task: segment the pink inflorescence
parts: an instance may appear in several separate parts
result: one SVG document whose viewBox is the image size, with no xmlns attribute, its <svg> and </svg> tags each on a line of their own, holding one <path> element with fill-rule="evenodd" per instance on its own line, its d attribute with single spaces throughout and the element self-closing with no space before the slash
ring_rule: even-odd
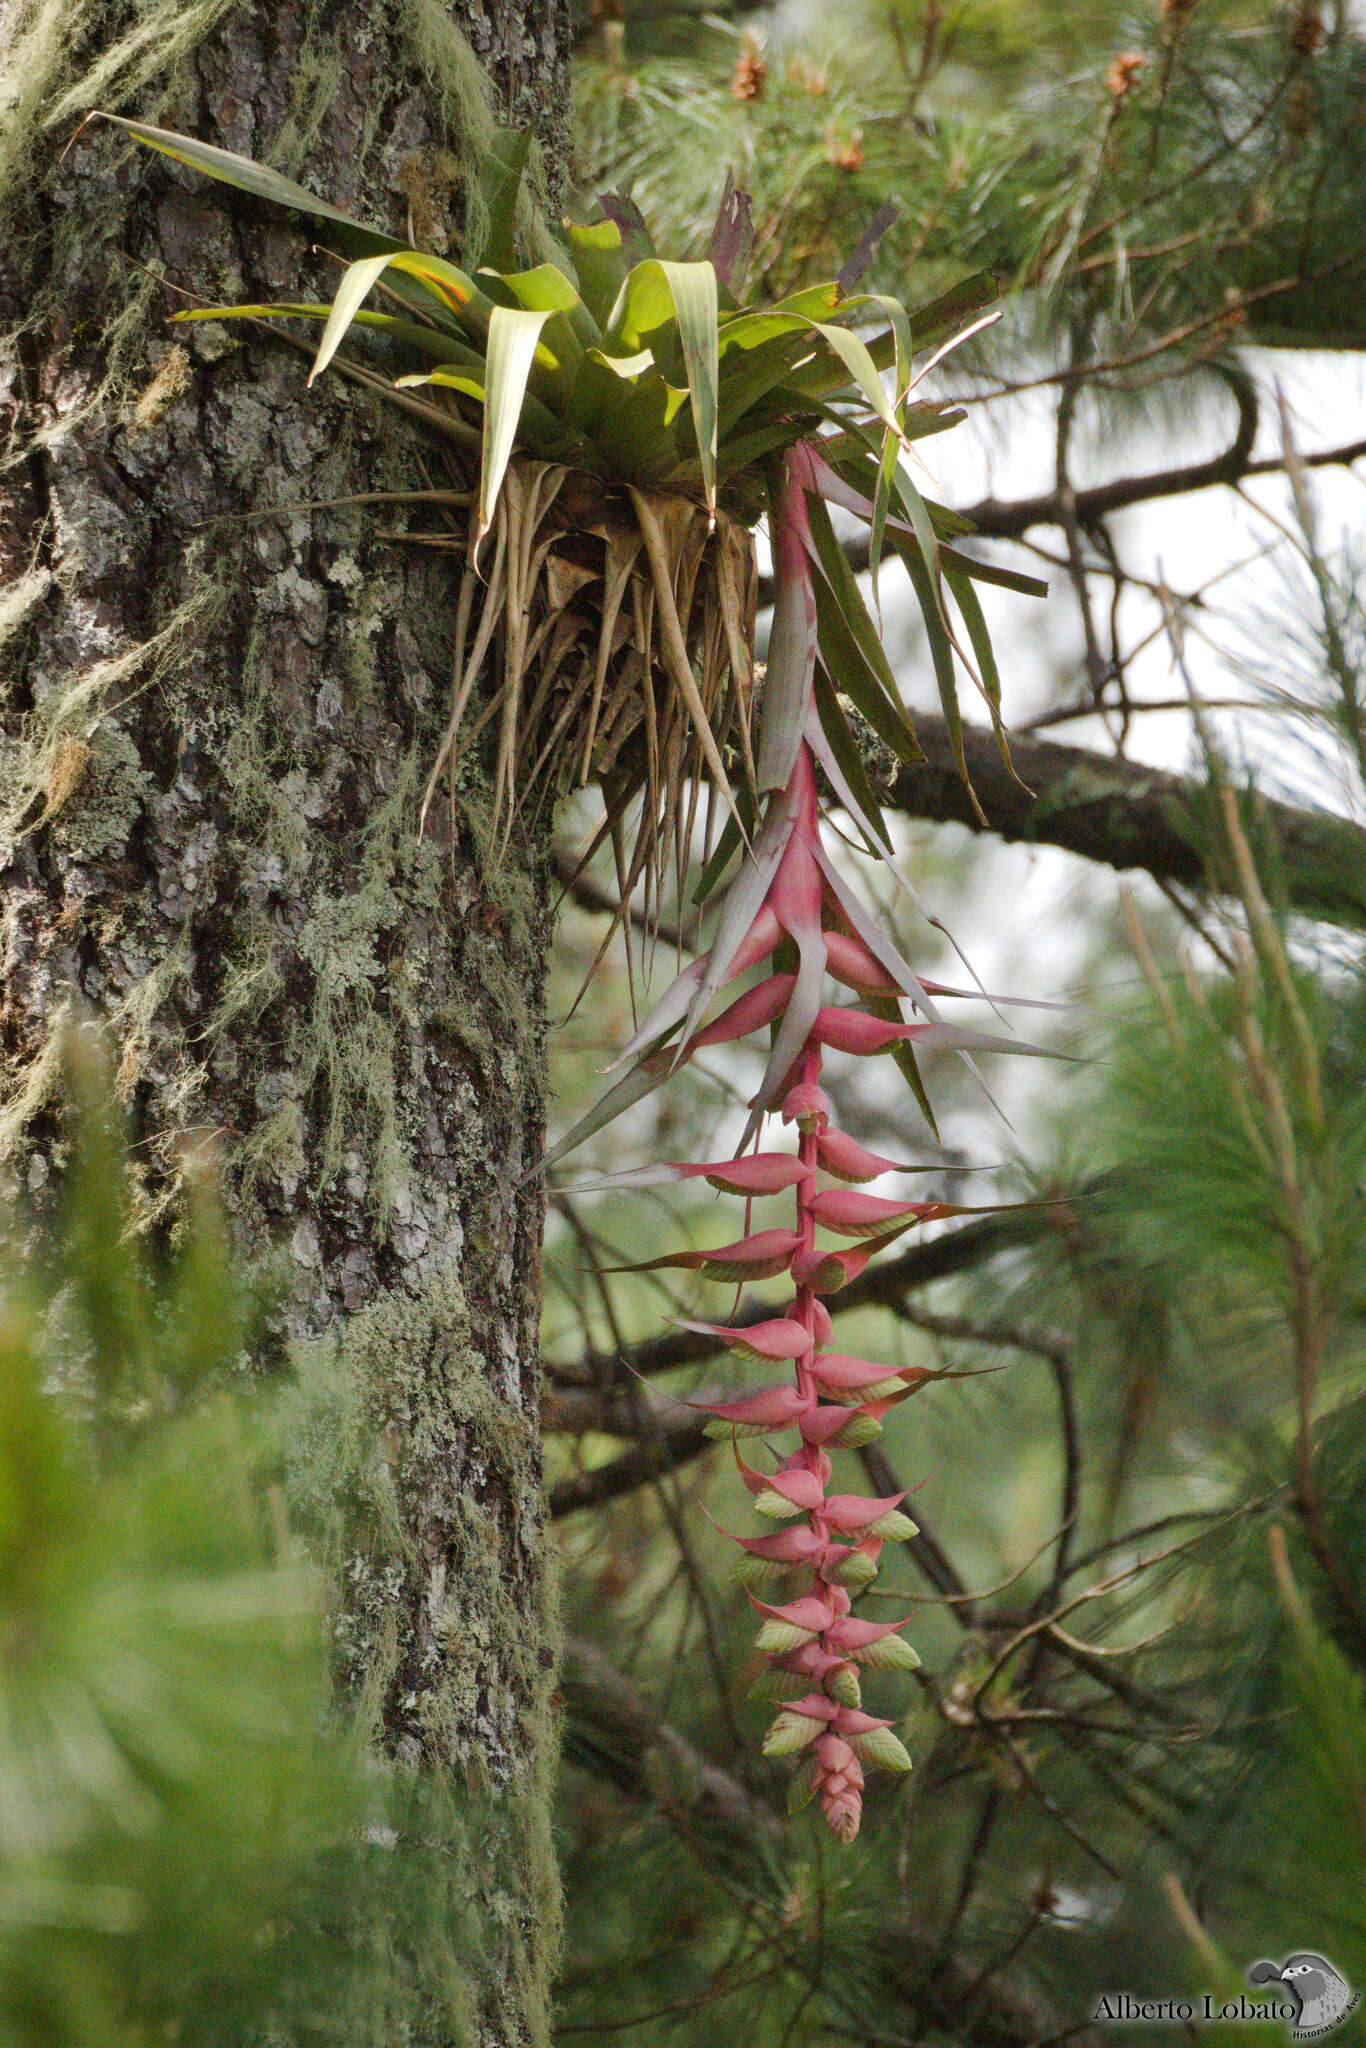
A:
<svg viewBox="0 0 1366 2048">
<path fill-rule="evenodd" d="M 795 1294 L 783 1314 L 741 1327 L 695 1324 L 738 1353 L 791 1365 L 793 1378 L 742 1398 L 706 1405 L 715 1433 L 734 1438 L 740 1469 L 760 1512 L 787 1525 L 770 1535 L 742 1539 L 748 1579 L 801 1571 L 806 1588 L 787 1603 L 771 1605 L 750 1595 L 762 1618 L 757 1645 L 770 1662 L 755 1691 L 782 1704 L 764 1742 L 767 1754 L 803 1757 L 796 1795 L 817 1797 L 830 1828 L 845 1842 L 858 1833 L 865 1766 L 907 1771 L 911 1759 L 887 1722 L 862 1711 L 859 1676 L 864 1669 L 911 1669 L 919 1661 L 899 1635 L 904 1622 L 877 1624 L 854 1617 L 851 1602 L 875 1577 L 883 1543 L 914 1535 L 898 1494 L 875 1500 L 831 1492 L 831 1449 L 859 1447 L 877 1435 L 884 1412 L 927 1376 L 921 1369 L 893 1369 L 835 1351 L 825 1299 L 859 1274 L 875 1251 L 917 1224 L 955 1213 L 951 1205 L 890 1200 L 867 1192 L 865 1183 L 902 1168 L 835 1129 L 820 1076 L 826 1050 L 862 1056 L 903 1049 L 1036 1050 L 944 1022 L 932 998 L 947 992 L 921 981 L 840 873 L 822 842 L 817 771 L 850 815 L 877 829 L 840 767 L 816 712 L 817 606 L 808 495 L 823 495 L 831 481 L 815 446 L 791 449 L 774 509 L 775 603 L 756 778 L 763 822 L 719 911 L 711 949 L 676 979 L 613 1064 L 635 1063 L 560 1150 L 652 1090 L 702 1049 L 765 1030 L 771 1051 L 735 1158 L 718 1162 L 672 1162 L 611 1177 L 616 1184 L 699 1177 L 749 1200 L 792 1192 L 794 1224 L 763 1229 L 709 1250 L 680 1252 L 647 1262 L 742 1284 L 787 1273 Z M 739 1455 L 738 1440 L 796 1431 L 798 1447 L 769 1475 L 750 1469 Z M 749 1151 L 771 1115 L 797 1128 L 798 1153 Z M 781 963 L 705 1023 L 714 996 L 777 954 Z M 857 1008 L 822 1001 L 827 980 L 854 993 Z M 818 1231 L 848 1241 L 842 1248 L 818 1242 Z"/>
<path fill-rule="evenodd" d="M 787 1523 L 776 1534 L 738 1539 L 760 1573 L 801 1570 L 808 1582 L 797 1598 L 776 1606 L 750 1596 L 763 1619 L 757 1641 L 771 1668 L 757 1690 L 784 1702 L 763 1744 L 768 1755 L 802 1754 L 805 1768 L 799 1791 L 814 1794 L 833 1833 L 849 1842 L 859 1828 L 865 1766 L 905 1771 L 911 1760 L 888 1722 L 862 1711 L 861 1669 L 910 1669 L 918 1660 L 898 1634 L 904 1623 L 875 1624 L 852 1615 L 852 1599 L 874 1579 L 883 1543 L 914 1534 L 897 1494 L 877 1500 L 831 1492 L 831 1449 L 869 1442 L 883 1413 L 926 1375 L 915 1368 L 898 1371 L 834 1351 L 830 1316 L 823 1299 L 861 1271 L 877 1238 L 944 1211 L 941 1205 L 885 1201 L 852 1187 L 896 1167 L 832 1128 L 830 1103 L 820 1085 L 824 1045 L 863 1051 L 867 1026 L 881 1036 L 889 1027 L 861 1010 L 816 1007 L 775 1106 L 798 1134 L 798 1155 L 761 1152 L 705 1169 L 716 1183 L 749 1194 L 793 1189 L 795 1229 L 757 1232 L 710 1255 L 682 1255 L 705 1270 L 741 1279 L 786 1270 L 795 1285 L 792 1303 L 780 1318 L 736 1329 L 712 1327 L 733 1349 L 792 1364 L 794 1379 L 733 1402 L 708 1404 L 719 1432 L 762 1437 L 796 1429 L 799 1447 L 767 1476 L 736 1459 L 759 1513 Z M 814 766 L 804 746 L 794 769 L 797 824 L 756 925 L 775 907 L 778 939 L 811 940 L 837 941 L 841 968 L 885 989 L 888 977 L 858 940 L 823 917 L 839 917 L 809 850 L 817 819 Z M 769 1022 L 788 1012 L 798 977 L 787 976 L 783 1009 L 772 1012 L 763 998 L 748 1008 Z M 854 1249 L 824 1250 L 817 1244 L 818 1228 L 860 1241 Z"/>
</svg>

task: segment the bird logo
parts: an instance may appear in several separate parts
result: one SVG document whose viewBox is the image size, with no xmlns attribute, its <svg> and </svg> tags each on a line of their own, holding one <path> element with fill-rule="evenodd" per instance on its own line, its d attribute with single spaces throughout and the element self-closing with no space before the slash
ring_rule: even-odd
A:
<svg viewBox="0 0 1366 2048">
<path fill-rule="evenodd" d="M 1254 1984 L 1279 1983 L 1295 2008 L 1291 2039 L 1301 2042 L 1334 2033 L 1356 2006 L 1360 1997 L 1326 1959 L 1314 1952 L 1295 1952 L 1279 1965 L 1262 1959 L 1248 1969 L 1248 1980 Z"/>
</svg>

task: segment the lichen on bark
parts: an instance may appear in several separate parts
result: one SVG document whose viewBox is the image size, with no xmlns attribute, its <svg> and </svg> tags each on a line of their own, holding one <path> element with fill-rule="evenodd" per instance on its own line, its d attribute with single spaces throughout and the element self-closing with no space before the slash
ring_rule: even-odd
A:
<svg viewBox="0 0 1366 2048">
<path fill-rule="evenodd" d="M 143 1218 L 173 1219 L 180 1152 L 189 1133 L 216 1139 L 239 1251 L 277 1282 L 276 1355 L 293 1346 L 315 1416 L 322 1382 L 350 1390 L 331 1413 L 352 1419 L 312 1479 L 293 1461 L 317 1529 L 326 1473 L 378 1517 L 336 1552 L 340 1666 L 390 1755 L 490 1791 L 497 1849 L 481 1880 L 495 1966 L 473 2002 L 481 2042 L 543 2042 L 558 1918 L 547 1828 L 555 1617 L 540 1506 L 537 1343 L 540 1201 L 522 1182 L 542 1143 L 545 848 L 518 839 L 492 874 L 478 839 L 488 800 L 474 759 L 452 825 L 420 839 L 416 803 L 444 723 L 454 599 L 442 561 L 379 538 L 369 512 L 324 501 L 413 483 L 421 451 L 405 423 L 336 387 L 305 393 L 300 358 L 260 331 L 163 327 L 178 288 L 221 299 L 324 294 L 331 275 L 287 224 L 91 128 L 59 162 L 57 153 L 92 102 L 166 121 L 300 172 L 336 202 L 398 227 L 429 192 L 428 233 L 460 233 L 465 171 L 485 144 L 495 104 L 477 93 L 479 67 L 493 65 L 498 111 L 540 120 L 547 185 L 558 178 L 567 34 L 560 0 L 448 12 L 433 1 L 250 4 L 250 0 L 32 0 L 12 13 L 0 44 L 0 407 L 7 453 L 0 475 L 0 891 L 6 960 L 0 1141 L 11 1180 L 39 1192 L 61 1162 L 54 1031 L 72 1013 L 106 1020 L 133 1129 Z M 431 2020 L 433 2042 L 466 2038 L 454 2009 Z M 354 1484 L 380 1458 L 391 1492 Z"/>
</svg>

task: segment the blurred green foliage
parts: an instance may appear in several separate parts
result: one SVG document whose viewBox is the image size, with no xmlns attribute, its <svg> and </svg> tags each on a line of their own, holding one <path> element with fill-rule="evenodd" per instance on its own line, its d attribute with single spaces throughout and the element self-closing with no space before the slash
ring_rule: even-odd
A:
<svg viewBox="0 0 1366 2048">
<path fill-rule="evenodd" d="M 136 2048 L 149 2044 L 381 2043 L 441 2014 L 444 2040 L 472 2042 L 477 1938 L 464 1904 L 472 1824 L 445 1787 L 395 1774 L 362 1754 L 330 1699 L 326 1592 L 290 1531 L 272 1394 L 244 1380 L 256 1310 L 228 1261 L 208 1157 L 190 1161 L 191 1210 L 174 1244 L 157 1247 L 132 1239 L 120 1116 L 105 1088 L 95 1047 L 81 1031 L 69 1043 L 75 1108 L 62 1213 L 43 1222 L 12 1215 L 0 1286 L 0 2040 L 9 2048 Z"/>
</svg>

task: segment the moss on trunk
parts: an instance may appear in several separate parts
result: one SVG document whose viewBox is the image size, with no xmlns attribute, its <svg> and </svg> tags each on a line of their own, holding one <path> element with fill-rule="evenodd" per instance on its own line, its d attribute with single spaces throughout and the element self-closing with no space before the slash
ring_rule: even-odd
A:
<svg viewBox="0 0 1366 2048">
<path fill-rule="evenodd" d="M 429 555 L 381 540 L 364 508 L 317 505 L 364 489 L 401 489 L 441 458 L 375 402 L 304 383 L 300 357 L 253 329 L 165 330 L 174 285 L 217 299 L 318 294 L 332 276 L 286 223 L 91 129 L 59 163 L 56 154 L 89 104 L 113 104 L 282 164 L 343 205 L 441 240 L 462 231 L 466 166 L 481 154 L 492 118 L 481 67 L 492 60 L 500 111 L 538 124 L 551 188 L 561 169 L 566 28 L 558 0 L 448 13 L 434 1 L 32 3 L 10 18 L 0 148 L 0 401 L 10 457 L 0 476 L 0 655 L 4 685 L 0 868 L 7 975 L 0 1025 L 5 1084 L 0 1143 L 11 1179 L 37 1193 L 61 1173 L 53 1030 L 73 1008 L 107 1020 L 136 1139 L 143 1215 L 172 1221 L 183 1146 L 210 1133 L 220 1149 L 241 1254 L 271 1269 L 279 1289 L 278 1337 L 301 1362 L 296 1488 L 338 1583 L 337 1658 L 347 1686 L 390 1755 L 494 1795 L 494 1851 L 478 1873 L 490 1966 L 472 2001 L 487 2042 L 543 2042 L 559 1920 L 548 1823 L 555 1604 L 541 1513 L 538 1414 L 539 1195 L 518 1185 L 541 1145 L 548 880 L 543 847 L 521 843 L 485 874 L 483 766 L 468 760 L 455 829 L 418 839 L 417 798 L 445 720 L 453 605 L 449 572 Z M 454 2003 L 423 2039 L 464 2038 Z"/>
</svg>

